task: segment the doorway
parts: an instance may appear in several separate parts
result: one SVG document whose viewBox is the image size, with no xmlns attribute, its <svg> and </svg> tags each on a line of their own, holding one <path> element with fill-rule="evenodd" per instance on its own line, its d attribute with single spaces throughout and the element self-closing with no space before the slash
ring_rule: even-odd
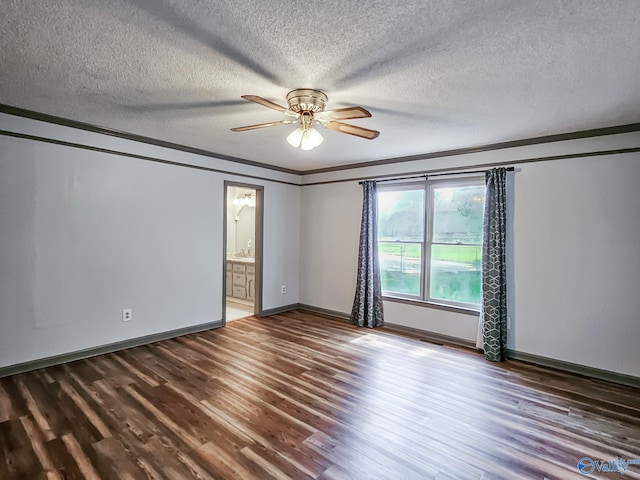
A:
<svg viewBox="0 0 640 480">
<path fill-rule="evenodd" d="M 261 310 L 262 246 L 263 204 L 263 187 L 254 185 L 230 182 L 225 182 L 224 221 L 224 272 L 223 319 L 224 323 L 259 314 Z"/>
</svg>

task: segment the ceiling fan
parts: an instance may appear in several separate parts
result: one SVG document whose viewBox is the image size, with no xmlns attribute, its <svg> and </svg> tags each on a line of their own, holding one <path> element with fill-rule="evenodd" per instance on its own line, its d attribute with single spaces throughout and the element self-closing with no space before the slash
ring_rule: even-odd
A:
<svg viewBox="0 0 640 480">
<path fill-rule="evenodd" d="M 232 128 L 231 130 L 237 132 L 280 125 L 300 124 L 287 138 L 289 144 L 303 150 L 311 150 L 322 143 L 323 138 L 317 130 L 313 128 L 316 123 L 327 129 L 371 140 L 377 138 L 380 132 L 341 122 L 340 120 L 366 118 L 371 117 L 371 113 L 362 107 L 349 107 L 324 111 L 328 98 L 324 92 L 312 89 L 297 89 L 290 91 L 287 95 L 288 108 L 274 103 L 259 96 L 251 95 L 244 95 L 240 98 L 251 101 L 283 113 L 293 119 Z"/>
</svg>

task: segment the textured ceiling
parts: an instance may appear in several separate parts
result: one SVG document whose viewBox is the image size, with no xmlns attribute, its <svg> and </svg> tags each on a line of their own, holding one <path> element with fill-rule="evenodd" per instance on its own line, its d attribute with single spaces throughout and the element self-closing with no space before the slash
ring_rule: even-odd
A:
<svg viewBox="0 0 640 480">
<path fill-rule="evenodd" d="M 250 0 L 3 0 L 0 21 L 0 103 L 298 171 L 587 129 L 640 122 L 640 2 L 636 0 L 527 0 L 440 0 L 304 1 Z M 284 141 L 292 127 L 286 126 L 236 133 L 230 127 L 285 119 L 280 113 L 240 99 L 243 94 L 256 94 L 284 105 L 287 91 L 302 87 L 321 89 L 329 95 L 328 109 L 358 104 L 370 110 L 374 117 L 351 122 L 381 132 L 380 138 L 370 141 L 322 129 L 325 142 L 310 153 L 294 149 Z"/>
</svg>

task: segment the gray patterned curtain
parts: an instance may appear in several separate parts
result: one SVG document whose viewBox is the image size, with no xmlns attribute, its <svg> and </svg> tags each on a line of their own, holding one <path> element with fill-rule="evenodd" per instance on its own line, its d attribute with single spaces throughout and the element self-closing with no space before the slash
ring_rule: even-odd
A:
<svg viewBox="0 0 640 480">
<path fill-rule="evenodd" d="M 486 172 L 485 176 L 486 186 L 486 197 L 484 215 L 483 248 L 482 261 L 482 304 L 481 319 L 484 354 L 487 360 L 494 361 L 502 361 L 506 359 L 507 345 L 507 290 L 506 267 L 506 168 L 496 168 Z"/>
<path fill-rule="evenodd" d="M 359 326 L 372 328 L 383 325 L 383 306 L 377 242 L 377 193 L 376 182 L 366 181 L 363 185 L 363 204 L 358 263 L 356 292 L 350 320 Z"/>
</svg>

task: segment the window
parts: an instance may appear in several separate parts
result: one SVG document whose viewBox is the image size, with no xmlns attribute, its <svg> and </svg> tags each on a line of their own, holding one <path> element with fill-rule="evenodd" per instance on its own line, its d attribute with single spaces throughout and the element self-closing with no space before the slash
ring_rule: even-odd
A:
<svg viewBox="0 0 640 480">
<path fill-rule="evenodd" d="M 482 235 L 485 188 L 483 178 L 448 180 L 378 186 L 378 243 L 383 294 L 387 296 L 407 298 L 455 306 L 478 309 L 481 301 L 481 277 Z"/>
</svg>

